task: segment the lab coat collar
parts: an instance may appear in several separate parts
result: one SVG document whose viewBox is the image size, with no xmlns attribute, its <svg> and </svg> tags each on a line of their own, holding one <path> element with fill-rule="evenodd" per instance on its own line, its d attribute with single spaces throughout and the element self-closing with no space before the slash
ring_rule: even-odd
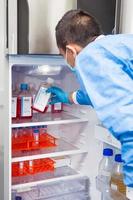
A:
<svg viewBox="0 0 133 200">
<path fill-rule="evenodd" d="M 94 40 L 96 41 L 103 38 L 104 37 L 106 36 L 104 35 L 100 35 Z"/>
</svg>

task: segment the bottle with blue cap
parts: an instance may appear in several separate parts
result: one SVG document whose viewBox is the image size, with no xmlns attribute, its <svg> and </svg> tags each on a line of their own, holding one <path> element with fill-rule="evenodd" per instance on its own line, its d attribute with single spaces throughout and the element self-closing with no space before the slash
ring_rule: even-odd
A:
<svg viewBox="0 0 133 200">
<path fill-rule="evenodd" d="M 36 129 L 33 129 L 33 133 L 34 141 L 34 146 L 35 146 L 39 147 L 39 143 L 40 137 L 39 129 L 38 128 L 34 128 Z"/>
<path fill-rule="evenodd" d="M 21 196 L 17 196 L 16 195 L 15 200 L 22 200 L 22 197 Z"/>
<path fill-rule="evenodd" d="M 110 184 L 111 176 L 112 169 L 113 165 L 113 150 L 110 148 L 107 148 L 103 149 L 103 157 L 100 162 L 99 165 L 98 174 L 98 178 L 100 181 L 102 190 L 101 191 L 101 198 L 102 200 L 105 199 L 104 196 L 106 190 L 108 190 Z"/>
<path fill-rule="evenodd" d="M 126 187 L 123 181 L 123 175 L 122 170 L 123 162 L 121 156 L 121 154 L 116 154 L 115 157 L 115 162 L 114 166 L 112 170 L 111 180 L 110 184 L 112 189 L 121 193 L 125 195 L 126 195 Z"/>
</svg>

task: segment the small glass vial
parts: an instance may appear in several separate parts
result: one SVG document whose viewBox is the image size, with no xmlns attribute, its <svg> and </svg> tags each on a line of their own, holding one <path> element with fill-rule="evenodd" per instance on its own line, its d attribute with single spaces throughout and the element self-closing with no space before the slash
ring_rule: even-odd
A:
<svg viewBox="0 0 133 200">
<path fill-rule="evenodd" d="M 63 103 L 59 103 L 61 102 L 57 103 L 56 102 L 53 106 L 52 104 L 52 113 L 59 113 L 63 111 Z"/>
<path fill-rule="evenodd" d="M 19 163 L 19 174 L 22 175 L 24 174 L 24 162 L 22 161 L 20 162 Z"/>
<path fill-rule="evenodd" d="M 38 129 L 34 129 L 33 132 L 34 142 L 34 146 L 37 146 L 38 148 L 39 144 L 39 138 L 40 140 L 39 135 L 39 130 Z"/>
<path fill-rule="evenodd" d="M 34 171 L 33 160 L 30 160 L 29 163 L 29 172 L 31 175 Z"/>
</svg>

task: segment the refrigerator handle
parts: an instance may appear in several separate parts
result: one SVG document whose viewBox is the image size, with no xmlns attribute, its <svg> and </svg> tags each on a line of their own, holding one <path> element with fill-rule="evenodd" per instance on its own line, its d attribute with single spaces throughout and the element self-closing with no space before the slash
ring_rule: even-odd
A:
<svg viewBox="0 0 133 200">
<path fill-rule="evenodd" d="M 8 37 L 7 35 L 8 39 L 8 50 L 9 54 L 17 54 L 17 0 L 8 0 Z"/>
</svg>

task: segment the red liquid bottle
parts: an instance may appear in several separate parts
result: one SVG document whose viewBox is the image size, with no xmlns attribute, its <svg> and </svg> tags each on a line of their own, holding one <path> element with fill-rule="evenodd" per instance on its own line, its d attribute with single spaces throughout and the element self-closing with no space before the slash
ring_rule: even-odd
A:
<svg viewBox="0 0 133 200">
<path fill-rule="evenodd" d="M 30 91 L 28 89 L 28 84 L 24 83 L 23 82 L 20 86 L 20 92 L 18 96 L 17 105 L 18 105 L 17 108 L 18 108 L 17 111 L 17 115 L 19 118 L 20 119 L 27 119 L 32 118 L 32 107 L 31 109 L 33 100 L 31 93 L 30 95 Z"/>
</svg>

